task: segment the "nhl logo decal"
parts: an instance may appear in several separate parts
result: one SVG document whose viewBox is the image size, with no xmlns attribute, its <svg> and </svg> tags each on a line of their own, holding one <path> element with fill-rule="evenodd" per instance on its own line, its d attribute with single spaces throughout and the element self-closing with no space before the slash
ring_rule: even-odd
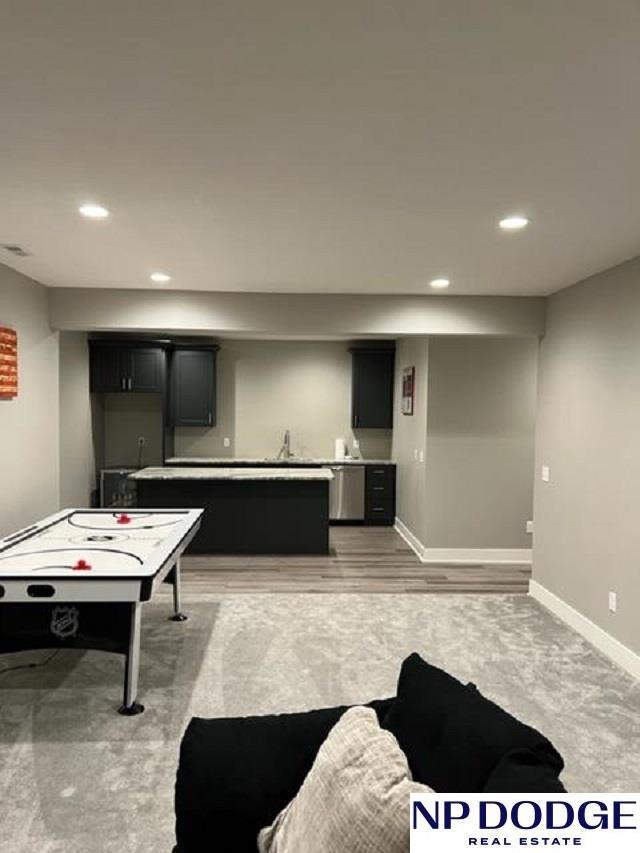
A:
<svg viewBox="0 0 640 853">
<path fill-rule="evenodd" d="M 60 639 L 70 639 L 77 635 L 79 627 L 79 611 L 77 607 L 73 606 L 57 606 L 52 609 L 50 628 L 51 632 Z"/>
</svg>

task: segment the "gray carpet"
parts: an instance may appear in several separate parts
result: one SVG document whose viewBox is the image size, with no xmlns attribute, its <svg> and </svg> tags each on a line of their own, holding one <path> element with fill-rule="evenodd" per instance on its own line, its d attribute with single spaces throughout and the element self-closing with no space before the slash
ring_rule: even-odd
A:
<svg viewBox="0 0 640 853">
<path fill-rule="evenodd" d="M 191 620 L 183 624 L 166 621 L 169 600 L 145 606 L 140 698 L 148 708 L 140 717 L 124 718 L 114 712 L 120 700 L 121 664 L 117 657 L 98 653 L 63 652 L 46 668 L 0 675 L 0 839 L 12 853 L 168 853 L 173 841 L 173 786 L 179 737 L 190 716 L 240 715 L 361 702 L 393 693 L 400 660 L 413 649 L 464 680 L 472 680 L 489 696 L 548 735 L 567 759 L 564 782 L 571 791 L 640 791 L 640 685 L 616 668 L 532 600 L 523 596 L 387 595 L 284 595 L 187 596 L 184 603 Z M 0 667 L 46 657 L 44 652 L 0 657 Z"/>
</svg>

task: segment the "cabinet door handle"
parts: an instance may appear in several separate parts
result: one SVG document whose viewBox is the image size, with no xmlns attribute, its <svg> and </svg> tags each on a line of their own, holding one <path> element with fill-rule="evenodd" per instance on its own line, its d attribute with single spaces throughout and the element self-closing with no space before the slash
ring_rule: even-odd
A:
<svg viewBox="0 0 640 853">
<path fill-rule="evenodd" d="M 124 392 L 126 389 L 126 381 L 125 377 L 122 377 L 121 380 L 121 388 Z"/>
<path fill-rule="evenodd" d="M 210 411 L 208 414 L 208 421 L 210 427 L 212 424 L 212 414 Z"/>
<path fill-rule="evenodd" d="M 374 486 L 373 489 L 375 491 L 381 491 L 385 489 L 385 487 L 383 486 Z"/>
<path fill-rule="evenodd" d="M 374 469 L 373 472 L 375 474 L 383 474 L 385 473 L 384 469 Z"/>
<path fill-rule="evenodd" d="M 132 389 L 132 379 L 130 376 L 128 379 L 128 390 L 131 391 Z"/>
</svg>

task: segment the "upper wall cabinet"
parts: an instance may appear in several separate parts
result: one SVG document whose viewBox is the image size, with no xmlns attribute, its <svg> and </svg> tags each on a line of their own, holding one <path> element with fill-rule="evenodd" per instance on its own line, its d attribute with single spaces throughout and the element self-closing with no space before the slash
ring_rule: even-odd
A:
<svg viewBox="0 0 640 853">
<path fill-rule="evenodd" d="M 113 344 L 92 342 L 90 346 L 90 391 L 95 392 L 133 392 L 162 393 L 166 386 L 166 355 L 164 349 L 158 346 L 134 346 L 121 343 Z"/>
<path fill-rule="evenodd" d="M 214 426 L 216 422 L 216 348 L 180 348 L 175 349 L 171 356 L 170 379 L 170 418 L 172 426 L 188 426 L 201 427 Z"/>
<path fill-rule="evenodd" d="M 166 387 L 166 354 L 164 350 L 159 348 L 136 347 L 129 350 L 128 356 L 129 390 L 141 392 L 163 392 Z"/>
<path fill-rule="evenodd" d="M 390 429 L 393 425 L 393 404 L 395 351 L 390 348 L 352 348 L 352 429 L 375 428 Z"/>
</svg>

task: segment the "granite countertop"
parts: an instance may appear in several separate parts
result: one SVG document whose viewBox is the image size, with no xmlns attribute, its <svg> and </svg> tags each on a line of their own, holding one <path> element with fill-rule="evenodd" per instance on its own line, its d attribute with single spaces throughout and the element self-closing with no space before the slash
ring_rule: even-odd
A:
<svg viewBox="0 0 640 853">
<path fill-rule="evenodd" d="M 194 465 L 205 466 L 209 465 L 258 464 L 262 465 L 267 463 L 271 466 L 290 465 L 344 465 L 383 464 L 396 464 L 388 459 L 361 459 L 357 458 L 339 459 L 292 457 L 287 459 L 263 458 L 223 457 L 171 457 L 166 460 L 166 464 L 173 465 Z"/>
<path fill-rule="evenodd" d="M 323 468 L 290 469 L 284 468 L 245 468 L 211 467 L 148 467 L 129 475 L 129 479 L 136 480 L 278 480 L 305 481 L 327 481 L 332 480 L 334 475 L 330 470 Z"/>
</svg>

